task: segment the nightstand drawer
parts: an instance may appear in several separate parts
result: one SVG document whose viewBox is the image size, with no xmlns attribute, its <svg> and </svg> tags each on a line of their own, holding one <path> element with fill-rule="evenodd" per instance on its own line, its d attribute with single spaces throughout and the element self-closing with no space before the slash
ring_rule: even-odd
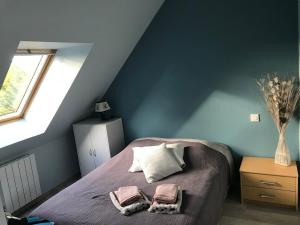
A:
<svg viewBox="0 0 300 225">
<path fill-rule="evenodd" d="M 264 202 L 278 204 L 285 205 L 294 206 L 296 205 L 296 201 L 295 192 L 278 190 L 272 189 L 259 188 L 251 187 L 247 187 L 243 186 L 242 189 L 242 194 L 244 199 L 246 200 L 250 200 Z"/>
<path fill-rule="evenodd" d="M 262 188 L 275 189 L 292 191 L 296 191 L 296 179 L 292 177 L 275 176 L 269 175 L 258 174 L 250 173 L 241 173 L 241 183 L 243 186 L 258 187 Z"/>
</svg>

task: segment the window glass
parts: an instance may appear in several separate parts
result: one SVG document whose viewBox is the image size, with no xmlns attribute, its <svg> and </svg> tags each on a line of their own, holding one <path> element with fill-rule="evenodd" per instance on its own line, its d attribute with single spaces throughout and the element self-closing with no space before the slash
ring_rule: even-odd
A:
<svg viewBox="0 0 300 225">
<path fill-rule="evenodd" d="M 7 118 L 12 117 L 17 117 L 21 115 L 29 101 L 44 69 L 48 61 L 49 55 L 47 54 L 16 54 L 13 59 L 2 86 L 0 90 L 0 121 Z"/>
</svg>

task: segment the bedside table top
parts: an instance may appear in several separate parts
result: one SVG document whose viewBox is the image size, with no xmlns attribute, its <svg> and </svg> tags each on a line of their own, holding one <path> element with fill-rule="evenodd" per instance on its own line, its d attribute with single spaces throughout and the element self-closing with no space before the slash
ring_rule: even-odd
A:
<svg viewBox="0 0 300 225">
<path fill-rule="evenodd" d="M 279 165 L 274 163 L 274 159 L 272 158 L 252 157 L 243 157 L 242 163 L 240 168 L 240 172 L 251 173 L 263 174 L 272 175 L 282 176 L 293 177 L 298 177 L 297 164 L 293 161 L 289 167 Z"/>
</svg>

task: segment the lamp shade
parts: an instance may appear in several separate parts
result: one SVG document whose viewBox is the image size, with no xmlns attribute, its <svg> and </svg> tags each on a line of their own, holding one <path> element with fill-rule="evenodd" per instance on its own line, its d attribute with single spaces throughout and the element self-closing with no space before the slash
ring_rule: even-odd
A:
<svg viewBox="0 0 300 225">
<path fill-rule="evenodd" d="M 107 111 L 111 109 L 109 105 L 105 100 L 104 102 L 100 102 L 95 104 L 95 112 L 103 112 Z"/>
</svg>

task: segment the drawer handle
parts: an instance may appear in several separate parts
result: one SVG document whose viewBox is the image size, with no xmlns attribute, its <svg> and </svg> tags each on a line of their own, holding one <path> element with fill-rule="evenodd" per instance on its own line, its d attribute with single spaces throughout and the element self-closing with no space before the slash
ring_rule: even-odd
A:
<svg viewBox="0 0 300 225">
<path fill-rule="evenodd" d="M 259 194 L 259 197 L 262 198 L 270 198 L 268 199 L 272 198 L 270 199 L 277 197 L 275 195 L 271 195 Z"/>
<path fill-rule="evenodd" d="M 272 182 L 268 181 L 260 180 L 260 183 L 266 185 L 273 186 L 277 186 L 277 183 L 276 182 Z"/>
</svg>

